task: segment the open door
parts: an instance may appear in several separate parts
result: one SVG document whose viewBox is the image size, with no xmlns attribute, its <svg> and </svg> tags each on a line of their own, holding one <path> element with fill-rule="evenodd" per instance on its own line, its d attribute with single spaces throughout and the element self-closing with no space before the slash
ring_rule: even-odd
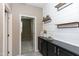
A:
<svg viewBox="0 0 79 59">
<path fill-rule="evenodd" d="M 7 7 L 9 6 L 5 4 L 5 13 L 4 26 L 4 44 L 3 48 L 4 46 L 3 51 L 3 55 L 6 56 L 12 55 L 12 13 L 11 15 L 9 8 Z"/>
</svg>

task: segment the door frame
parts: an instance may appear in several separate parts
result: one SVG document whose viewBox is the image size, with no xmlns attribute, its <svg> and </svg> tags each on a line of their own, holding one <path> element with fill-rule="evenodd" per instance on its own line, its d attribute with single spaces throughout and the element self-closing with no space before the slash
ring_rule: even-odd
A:
<svg viewBox="0 0 79 59">
<path fill-rule="evenodd" d="M 12 56 L 12 15 L 11 10 L 8 4 L 6 3 L 4 4 L 3 5 L 3 56 Z M 8 22 L 6 22 L 5 15 L 5 10 L 7 10 L 9 14 L 9 22 L 10 25 L 8 25 L 8 28 L 6 28 L 5 23 L 8 23 Z M 8 35 L 6 37 L 5 32 L 8 32 L 5 30 L 9 29 L 8 33 L 6 34 L 9 34 L 9 38 Z M 8 50 L 10 53 L 8 55 Z M 7 38 L 8 38 L 8 39 L 7 40 Z M 7 41 L 8 41 L 8 42 L 7 43 Z M 6 44 L 7 44 L 7 45 L 6 46 Z M 8 46 L 8 44 L 9 44 L 9 45 Z"/>
<path fill-rule="evenodd" d="M 33 41 L 33 45 L 34 49 L 33 49 L 35 53 L 37 51 L 36 46 L 36 41 L 37 35 L 36 31 L 37 33 L 36 26 L 36 19 L 38 19 L 34 16 L 32 16 L 25 14 L 21 14 L 19 15 L 20 19 L 20 23 L 19 21 L 20 25 L 19 30 L 20 28 L 19 35 L 20 33 L 19 38 L 20 38 L 19 43 L 19 55 L 21 55 L 21 36 L 22 28 L 22 24 L 21 17 L 23 16 L 33 18 L 34 28 L 34 33 L 33 37 L 34 37 Z"/>
</svg>

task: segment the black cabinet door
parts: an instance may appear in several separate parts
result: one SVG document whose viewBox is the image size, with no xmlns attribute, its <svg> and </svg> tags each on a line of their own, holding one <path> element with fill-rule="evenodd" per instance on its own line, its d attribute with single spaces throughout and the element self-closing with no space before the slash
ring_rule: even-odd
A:
<svg viewBox="0 0 79 59">
<path fill-rule="evenodd" d="M 41 47 L 41 51 L 42 55 L 47 56 L 47 42 L 46 41 L 42 39 Z"/>
<path fill-rule="evenodd" d="M 56 56 L 56 46 L 50 43 L 48 43 L 48 56 Z"/>
<path fill-rule="evenodd" d="M 62 48 L 58 48 L 58 55 L 61 56 L 73 56 L 76 55 L 67 50 Z"/>
<path fill-rule="evenodd" d="M 42 38 L 38 37 L 38 49 L 40 53 L 41 51 L 41 39 Z"/>
</svg>

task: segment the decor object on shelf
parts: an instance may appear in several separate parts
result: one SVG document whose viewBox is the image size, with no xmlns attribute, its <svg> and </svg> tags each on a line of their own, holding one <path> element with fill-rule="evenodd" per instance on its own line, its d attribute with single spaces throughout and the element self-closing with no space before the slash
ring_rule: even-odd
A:
<svg viewBox="0 0 79 59">
<path fill-rule="evenodd" d="M 72 23 L 67 23 L 61 24 L 57 24 L 57 28 L 79 28 L 79 22 L 70 22 Z"/>
<path fill-rule="evenodd" d="M 51 21 L 52 20 L 48 14 L 46 17 L 43 17 L 43 22 L 46 23 Z"/>
<path fill-rule="evenodd" d="M 48 31 L 44 30 L 44 34 L 47 34 L 47 32 Z"/>
<path fill-rule="evenodd" d="M 60 3 L 56 5 L 55 8 L 57 8 L 57 11 L 59 11 L 67 7 L 73 3 Z"/>
<path fill-rule="evenodd" d="M 45 30 L 43 31 L 44 37 L 47 37 L 47 30 Z"/>
</svg>

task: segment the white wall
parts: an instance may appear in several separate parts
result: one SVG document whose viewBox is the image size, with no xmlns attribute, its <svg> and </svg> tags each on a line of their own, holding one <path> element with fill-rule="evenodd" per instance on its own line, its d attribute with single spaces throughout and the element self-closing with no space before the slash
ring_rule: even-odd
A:
<svg viewBox="0 0 79 59">
<path fill-rule="evenodd" d="M 0 3 L 0 56 L 4 55 L 3 54 L 3 5 L 4 4 Z"/>
<path fill-rule="evenodd" d="M 65 8 L 58 12 L 57 11 L 56 18 L 57 20 L 54 22 L 59 23 L 68 22 L 79 21 L 79 4 L 78 3 L 74 3 L 69 6 Z"/>
<path fill-rule="evenodd" d="M 79 21 L 79 6 L 78 8 L 79 4 L 75 3 L 74 3 L 71 5 L 65 8 L 60 11 L 57 11 L 57 9 L 53 7 L 57 4 L 54 3 L 52 4 L 47 4 L 43 9 L 43 16 L 50 15 L 50 16 L 52 19 L 53 20 L 49 23 L 43 25 L 43 30 L 46 29 L 47 30 L 47 34 L 48 36 L 52 36 L 54 39 L 69 43 L 70 44 L 74 45 L 79 46 L 79 28 L 72 28 L 58 29 L 56 26 L 56 24 L 68 22 Z"/>
</svg>

